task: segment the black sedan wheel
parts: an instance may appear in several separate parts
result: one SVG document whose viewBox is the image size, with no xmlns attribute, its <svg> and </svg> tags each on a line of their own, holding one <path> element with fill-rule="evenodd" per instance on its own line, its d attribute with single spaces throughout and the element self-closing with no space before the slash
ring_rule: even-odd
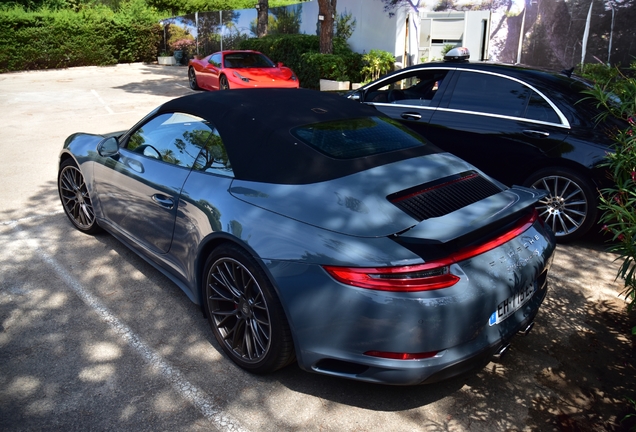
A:
<svg viewBox="0 0 636 432">
<path fill-rule="evenodd" d="M 230 86 L 227 77 L 224 75 L 222 75 L 219 80 L 219 86 L 220 90 L 229 90 L 230 88 Z"/>
<path fill-rule="evenodd" d="M 191 89 L 194 90 L 199 90 L 200 88 L 198 85 L 195 71 L 193 67 L 190 67 L 188 71 L 189 84 Z"/>
<path fill-rule="evenodd" d="M 587 232 L 595 223 L 597 215 L 597 201 L 593 186 L 575 171 L 563 168 L 548 168 L 538 171 L 525 181 L 525 185 L 537 189 L 542 189 L 548 191 L 548 195 L 537 204 L 539 214 L 547 224 L 551 227 L 559 241 L 571 241 L 579 238 Z"/>
<path fill-rule="evenodd" d="M 94 209 L 82 173 L 72 159 L 68 159 L 61 164 L 58 176 L 58 189 L 63 208 L 67 216 L 76 228 L 86 233 L 92 234 L 100 231 L 102 229 L 96 224 Z"/>
<path fill-rule="evenodd" d="M 225 245 L 216 249 L 207 260 L 205 269 L 204 304 L 209 322 L 217 340 L 230 358 L 241 367 L 255 373 L 268 373 L 285 366 L 295 359 L 294 350 L 289 327 L 281 305 L 271 284 L 262 270 L 251 256 L 241 249 L 231 245 Z"/>
</svg>

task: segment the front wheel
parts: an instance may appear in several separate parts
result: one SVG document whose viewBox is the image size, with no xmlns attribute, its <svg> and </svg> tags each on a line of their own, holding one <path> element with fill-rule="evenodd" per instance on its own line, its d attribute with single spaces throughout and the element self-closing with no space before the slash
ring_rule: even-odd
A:
<svg viewBox="0 0 636 432">
<path fill-rule="evenodd" d="M 230 88 L 230 86 L 227 77 L 224 75 L 222 75 L 219 80 L 219 89 L 222 90 L 229 90 Z"/>
<path fill-rule="evenodd" d="M 217 340 L 226 354 L 239 366 L 253 373 L 269 373 L 281 368 L 292 362 L 295 358 L 290 329 L 280 302 L 272 285 L 253 257 L 243 250 L 233 245 L 223 245 L 213 251 L 206 261 L 203 283 L 204 305 L 209 323 Z"/>
<path fill-rule="evenodd" d="M 190 67 L 188 71 L 189 84 L 191 89 L 194 90 L 199 90 L 200 88 L 198 85 L 195 71 L 193 67 Z"/>
<path fill-rule="evenodd" d="M 75 163 L 72 159 L 67 159 L 60 165 L 60 169 L 58 175 L 58 191 L 65 213 L 69 219 L 78 230 L 89 234 L 93 234 L 102 231 L 96 221 L 92 200 L 90 196 L 82 173 Z"/>
<path fill-rule="evenodd" d="M 536 207 L 540 216 L 552 229 L 556 236 L 558 241 L 563 242 L 575 240 L 587 233 L 595 223 L 598 215 L 597 196 L 593 183 L 575 171 L 565 168 L 546 168 L 536 172 L 525 181 L 523 185 L 548 191 L 548 195 L 539 202 Z"/>
</svg>

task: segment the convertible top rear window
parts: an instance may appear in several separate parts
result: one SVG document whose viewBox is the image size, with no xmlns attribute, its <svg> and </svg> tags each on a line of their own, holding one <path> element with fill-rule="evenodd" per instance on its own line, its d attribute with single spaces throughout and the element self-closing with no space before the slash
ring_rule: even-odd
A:
<svg viewBox="0 0 636 432">
<path fill-rule="evenodd" d="M 352 159 L 372 156 L 384 153 L 424 146 L 426 143 L 423 139 L 395 121 L 387 118 L 375 117 L 365 117 L 332 121 L 308 125 L 293 129 L 292 134 L 313 148 L 330 157 L 337 159 Z"/>
</svg>

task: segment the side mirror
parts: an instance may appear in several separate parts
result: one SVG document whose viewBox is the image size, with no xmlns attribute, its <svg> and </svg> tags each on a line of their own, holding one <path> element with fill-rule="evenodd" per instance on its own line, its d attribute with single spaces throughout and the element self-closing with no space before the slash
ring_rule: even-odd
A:
<svg viewBox="0 0 636 432">
<path fill-rule="evenodd" d="M 349 99 L 356 101 L 361 101 L 362 99 L 362 92 L 358 90 L 351 92 L 345 96 Z"/>
<path fill-rule="evenodd" d="M 106 138 L 99 143 L 97 149 L 98 154 L 103 157 L 111 157 L 117 155 L 119 152 L 119 145 L 118 141 L 116 137 L 110 137 Z"/>
<path fill-rule="evenodd" d="M 278 62 L 277 65 L 278 69 L 279 68 L 285 67 L 284 66 L 283 62 Z"/>
</svg>

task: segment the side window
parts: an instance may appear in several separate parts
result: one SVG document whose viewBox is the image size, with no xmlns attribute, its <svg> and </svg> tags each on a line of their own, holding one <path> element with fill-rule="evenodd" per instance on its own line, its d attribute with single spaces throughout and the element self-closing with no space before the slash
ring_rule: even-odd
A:
<svg viewBox="0 0 636 432">
<path fill-rule="evenodd" d="M 201 150 L 209 140 L 212 129 L 204 120 L 192 115 L 181 113 L 165 113 L 153 118 L 136 131 L 129 139 L 126 146 L 128 150 L 169 163 L 187 168 L 192 168 Z"/>
<path fill-rule="evenodd" d="M 387 103 L 416 106 L 428 106 L 432 104 L 448 71 L 444 70 L 420 70 L 397 76 L 390 81 L 385 81 L 372 88 L 366 93 L 364 102 L 379 103 Z"/>
<path fill-rule="evenodd" d="M 209 59 L 209 63 L 217 67 L 221 67 L 221 58 L 222 58 L 221 54 L 215 54 Z"/>
<path fill-rule="evenodd" d="M 214 129 L 210 135 L 210 137 L 204 145 L 195 162 L 194 169 L 199 171 L 203 171 L 214 174 L 218 174 L 226 176 L 232 176 L 233 174 L 230 162 L 228 158 L 226 149 L 221 138 L 216 129 Z"/>
<path fill-rule="evenodd" d="M 488 74 L 464 71 L 459 75 L 448 108 L 518 117 L 524 117 L 528 98 L 530 94 L 530 89 L 517 81 Z"/>
<path fill-rule="evenodd" d="M 525 114 L 525 118 L 547 122 L 560 124 L 561 120 L 557 114 L 547 101 L 542 97 L 534 92 L 532 92 Z"/>
</svg>

